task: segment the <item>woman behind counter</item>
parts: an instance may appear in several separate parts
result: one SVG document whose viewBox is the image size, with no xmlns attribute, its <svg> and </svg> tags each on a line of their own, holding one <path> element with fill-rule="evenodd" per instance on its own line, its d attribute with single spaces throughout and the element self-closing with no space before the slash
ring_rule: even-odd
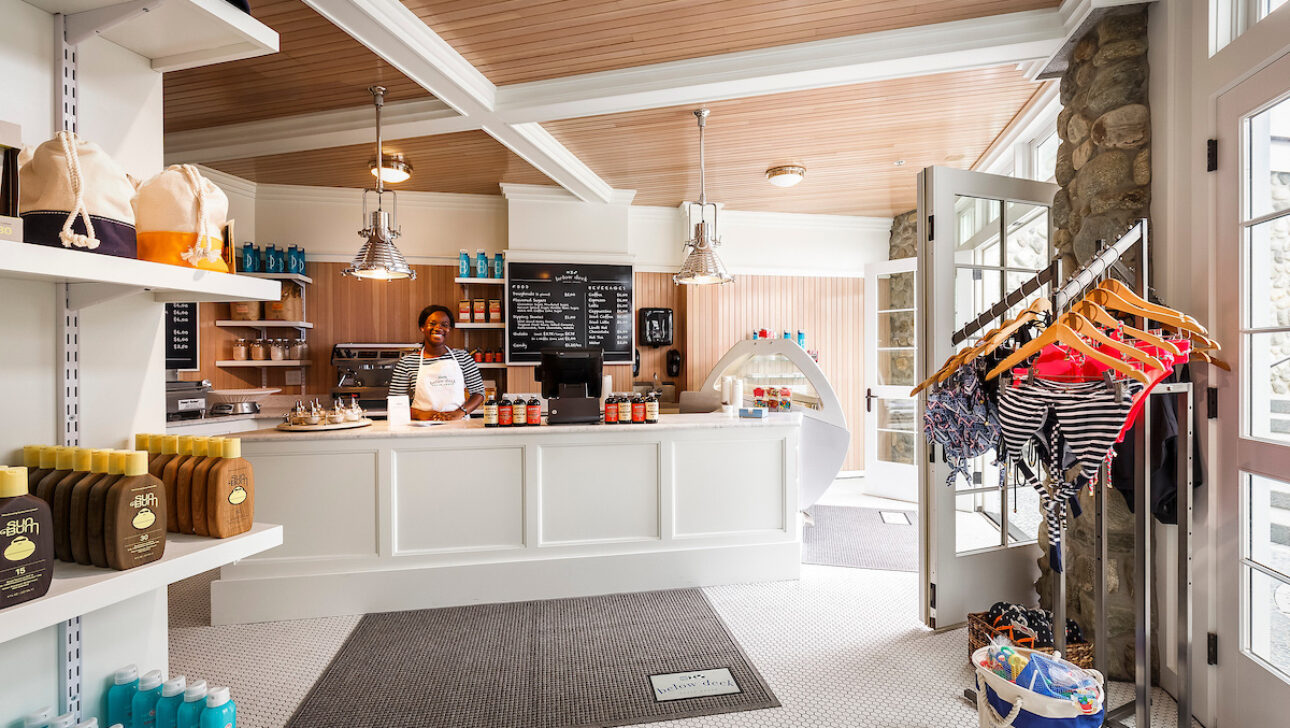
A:
<svg viewBox="0 0 1290 728">
<path fill-rule="evenodd" d="M 455 420 L 465 418 L 483 402 L 484 386 L 480 372 L 472 357 L 465 350 L 448 348 L 446 338 L 455 325 L 454 317 L 448 308 L 438 305 L 431 305 L 422 310 L 418 318 L 418 325 L 424 337 L 422 351 L 402 357 L 394 369 L 389 388 L 389 396 L 407 395 L 410 399 L 412 420 Z"/>
</svg>

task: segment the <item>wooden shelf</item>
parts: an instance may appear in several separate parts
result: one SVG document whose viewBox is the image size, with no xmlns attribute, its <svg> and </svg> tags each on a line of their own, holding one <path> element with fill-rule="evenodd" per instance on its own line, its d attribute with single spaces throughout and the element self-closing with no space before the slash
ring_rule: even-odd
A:
<svg viewBox="0 0 1290 728">
<path fill-rule="evenodd" d="M 461 284 L 475 284 L 496 285 L 500 285 L 504 283 L 504 279 L 496 278 L 471 278 L 455 277 L 454 282 Z"/>
<path fill-rule="evenodd" d="M 258 329 L 281 328 L 312 329 L 314 325 L 306 321 L 251 320 L 218 320 L 214 323 L 217 327 L 234 328 L 254 328 Z"/>
<path fill-rule="evenodd" d="M 498 363 L 495 362 L 491 363 L 477 363 L 476 366 L 480 369 L 504 369 L 508 366 L 504 363 Z"/>
<path fill-rule="evenodd" d="M 457 323 L 455 328 L 462 329 L 501 329 L 505 328 L 505 322 L 478 322 L 480 323 L 467 322 L 463 323 Z"/>
<path fill-rule="evenodd" d="M 68 15 L 69 33 L 93 34 L 96 26 L 98 35 L 150 60 L 152 69 L 159 72 L 174 71 L 276 53 L 279 49 L 279 35 L 266 25 L 222 0 L 166 0 L 136 6 L 137 14 L 129 15 L 124 0 L 26 0 L 31 4 L 51 13 Z M 120 17 L 128 18 L 118 23 L 108 24 Z"/>
<path fill-rule="evenodd" d="M 312 278 L 301 274 L 287 273 L 264 273 L 252 272 L 250 273 L 238 273 L 241 275 L 270 280 L 285 281 L 292 281 L 304 284 L 313 284 Z"/>
<path fill-rule="evenodd" d="M 70 284 L 71 308 L 79 309 L 103 302 L 147 292 L 159 302 L 275 301 L 280 299 L 280 285 L 274 281 L 260 280 L 248 276 L 214 272 L 62 248 L 0 240 L 0 279 L 31 280 Z"/>
<path fill-rule="evenodd" d="M 290 367 L 295 368 L 311 366 L 312 361 L 306 360 L 219 360 L 215 362 L 217 367 L 235 367 L 254 368 L 277 367 Z"/>
<path fill-rule="evenodd" d="M 168 533 L 164 556 L 157 561 L 125 571 L 119 571 L 54 561 L 54 577 L 49 591 L 41 598 L 9 607 L 0 612 L 0 644 L 42 629 L 268 550 L 282 544 L 283 526 L 257 523 L 247 533 L 225 539 L 219 539 Z"/>
</svg>

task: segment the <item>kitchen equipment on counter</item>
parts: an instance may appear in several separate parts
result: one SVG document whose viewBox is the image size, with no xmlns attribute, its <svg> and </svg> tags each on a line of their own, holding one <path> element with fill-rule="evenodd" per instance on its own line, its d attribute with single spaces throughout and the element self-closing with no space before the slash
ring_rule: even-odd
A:
<svg viewBox="0 0 1290 728">
<path fill-rule="evenodd" d="M 384 417 L 389 383 L 396 365 L 401 357 L 420 351 L 421 345 L 417 343 L 341 343 L 333 346 L 331 363 L 337 370 L 337 385 L 330 390 L 333 399 L 350 399 L 352 395 L 357 395 L 359 404 L 367 413 L 369 417 Z"/>
<path fill-rule="evenodd" d="M 166 421 L 174 421 L 192 419 L 199 419 L 205 416 L 207 405 L 207 394 L 211 388 L 211 384 L 209 380 L 199 381 L 166 381 Z"/>
<path fill-rule="evenodd" d="M 324 423 L 316 425 L 296 425 L 284 423 L 277 425 L 276 429 L 288 432 L 313 432 L 348 429 L 371 426 L 374 420 L 367 418 L 363 418 L 357 421 L 344 421 L 334 424 L 328 423 Z"/>
<path fill-rule="evenodd" d="M 260 402 L 266 397 L 280 392 L 281 388 L 254 388 L 246 389 L 210 390 L 207 395 L 210 416 L 245 414 L 257 414 L 261 412 Z"/>
</svg>

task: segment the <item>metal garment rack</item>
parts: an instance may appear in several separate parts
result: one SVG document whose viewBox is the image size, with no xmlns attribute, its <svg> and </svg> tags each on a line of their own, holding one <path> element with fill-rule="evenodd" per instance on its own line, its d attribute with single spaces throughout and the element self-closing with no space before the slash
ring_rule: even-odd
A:
<svg viewBox="0 0 1290 728">
<path fill-rule="evenodd" d="M 1123 718 L 1133 715 L 1136 728 L 1151 728 L 1151 600 L 1153 557 L 1154 519 L 1151 512 L 1151 486 L 1150 415 L 1146 411 L 1133 431 L 1135 451 L 1134 487 L 1135 699 L 1115 708 L 1107 708 L 1105 726 L 1124 728 Z M 1174 396 L 1180 421 L 1177 448 L 1178 487 L 1177 580 L 1177 641 L 1174 646 L 1177 671 L 1177 727 L 1191 727 L 1192 582 L 1190 541 L 1193 522 L 1193 465 L 1192 458 L 1194 395 L 1192 382 L 1156 385 L 1149 397 Z M 1141 257 L 1133 286 L 1145 301 L 1148 296 L 1148 221 L 1142 218 L 1112 245 L 1104 247 L 1089 263 L 1070 276 L 1051 296 L 1053 317 L 1060 315 L 1091 286 L 1108 277 L 1113 266 L 1140 242 Z M 1106 566 L 1108 562 L 1105 503 L 1108 468 L 1104 463 L 1095 490 L 1095 564 L 1098 578 L 1095 594 L 1096 625 L 1094 630 L 1095 670 L 1107 674 Z M 999 302 L 953 335 L 955 345 L 976 333 L 1043 286 L 1062 278 L 1060 258 L 1020 285 Z M 1064 568 L 1053 581 L 1054 650 L 1065 653 L 1066 591 L 1065 526 L 1060 529 L 1059 555 Z M 1146 320 L 1137 323 L 1143 331 L 1151 327 Z M 964 695 L 974 702 L 976 693 L 969 689 Z"/>
</svg>

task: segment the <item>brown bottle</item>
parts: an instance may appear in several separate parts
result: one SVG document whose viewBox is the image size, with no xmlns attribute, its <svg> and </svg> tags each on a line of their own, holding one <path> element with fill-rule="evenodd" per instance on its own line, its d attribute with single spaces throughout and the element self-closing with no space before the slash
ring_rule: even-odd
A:
<svg viewBox="0 0 1290 728">
<path fill-rule="evenodd" d="M 28 493 L 28 472 L 26 467 L 0 468 L 0 609 L 41 597 L 49 590 L 53 572 L 52 524 L 48 504 Z"/>
<path fill-rule="evenodd" d="M 166 502 L 162 483 L 148 472 L 148 452 L 135 451 L 125 454 L 124 475 L 112 485 L 106 498 L 104 541 L 108 567 L 118 570 L 125 570 L 160 559 L 164 554 L 166 538 L 165 517 Z"/>
<path fill-rule="evenodd" d="M 196 469 L 206 457 L 208 445 L 210 438 L 193 436 L 192 441 L 192 456 L 181 464 L 177 472 L 175 484 L 175 504 L 178 529 L 179 533 L 194 534 L 192 494 L 193 476 Z"/>
<path fill-rule="evenodd" d="M 52 506 L 54 489 L 57 483 L 72 471 L 74 447 L 59 446 L 51 448 L 54 452 L 55 464 L 37 484 L 34 494 Z"/>
<path fill-rule="evenodd" d="M 178 455 L 178 436 L 169 435 L 157 436 L 160 453 L 149 460 L 149 472 L 160 480 L 164 478 L 164 467 Z"/>
<path fill-rule="evenodd" d="M 91 487 L 87 511 L 86 539 L 91 563 L 99 568 L 107 568 L 109 564 L 105 544 L 105 524 L 108 513 L 108 495 L 111 489 L 123 476 L 127 451 L 110 451 L 108 475 L 102 477 Z"/>
<path fill-rule="evenodd" d="M 192 480 L 190 500 L 192 512 L 193 533 L 202 536 L 208 536 L 207 511 L 208 478 L 212 468 L 223 456 L 223 437 L 210 437 L 206 444 L 207 457 L 198 463 L 194 468 Z"/>
<path fill-rule="evenodd" d="M 177 499 L 177 485 L 179 468 L 192 457 L 193 436 L 178 436 L 177 451 L 175 456 L 164 465 L 162 480 L 167 502 L 167 531 L 174 533 L 179 532 L 178 517 L 179 505 Z"/>
<path fill-rule="evenodd" d="M 147 433 L 136 433 L 134 437 L 134 450 L 149 452 L 149 459 L 151 459 L 150 446 L 150 441 L 155 436 Z"/>
<path fill-rule="evenodd" d="M 240 456 L 240 438 L 224 438 L 222 456 L 212 468 L 208 477 L 207 496 L 207 521 L 209 535 L 218 538 L 227 538 L 250 530 L 253 522 L 255 490 L 252 465 Z"/>
<path fill-rule="evenodd" d="M 52 515 L 54 552 L 57 559 L 64 561 L 73 561 L 71 546 L 71 497 L 76 484 L 91 474 L 92 456 L 89 450 L 81 448 L 71 448 L 72 464 L 71 471 L 56 484 L 53 491 L 51 507 Z"/>
<path fill-rule="evenodd" d="M 28 485 L 28 493 L 32 495 L 36 494 L 37 487 L 40 482 L 54 467 L 56 463 L 56 449 L 52 446 L 26 446 L 24 450 L 24 465 L 27 469 Z"/>
<path fill-rule="evenodd" d="M 90 450 L 91 467 L 90 473 L 77 482 L 71 493 L 69 529 L 72 558 L 76 563 L 87 565 L 91 564 L 88 539 L 89 525 L 89 500 L 94 485 L 102 479 L 109 477 L 110 455 L 112 451 L 104 449 Z"/>
</svg>

